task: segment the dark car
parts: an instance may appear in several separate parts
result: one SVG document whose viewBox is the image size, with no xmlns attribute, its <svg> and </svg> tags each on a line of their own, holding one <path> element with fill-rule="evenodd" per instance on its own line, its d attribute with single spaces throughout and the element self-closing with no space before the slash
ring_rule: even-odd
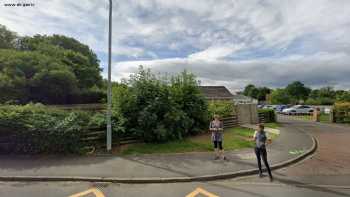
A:
<svg viewBox="0 0 350 197">
<path fill-rule="evenodd" d="M 282 113 L 283 109 L 285 109 L 289 107 L 286 105 L 277 105 L 275 109 L 277 113 Z"/>
</svg>

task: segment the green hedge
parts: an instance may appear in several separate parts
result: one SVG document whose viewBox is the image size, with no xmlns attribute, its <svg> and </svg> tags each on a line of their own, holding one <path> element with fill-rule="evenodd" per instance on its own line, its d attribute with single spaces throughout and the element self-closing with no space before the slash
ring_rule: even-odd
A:
<svg viewBox="0 0 350 197">
<path fill-rule="evenodd" d="M 265 123 L 277 122 L 276 121 L 276 115 L 274 110 L 270 109 L 259 109 L 258 112 L 260 114 L 264 117 L 265 121 Z"/>
<path fill-rule="evenodd" d="M 42 153 L 81 153 L 84 147 L 84 143 L 81 142 L 81 138 L 88 127 L 95 126 L 101 126 L 104 122 L 104 118 L 99 114 L 90 114 L 86 112 L 69 112 L 56 109 L 48 108 L 40 104 L 28 104 L 23 106 L 17 105 L 0 105 L 0 139 L 2 144 L 7 144 L 5 149 L 2 145 L 0 148 L 1 151 L 7 153 L 27 153 L 31 154 Z"/>
<path fill-rule="evenodd" d="M 338 102 L 334 104 L 334 121 L 340 123 L 350 123 L 350 102 Z"/>
</svg>

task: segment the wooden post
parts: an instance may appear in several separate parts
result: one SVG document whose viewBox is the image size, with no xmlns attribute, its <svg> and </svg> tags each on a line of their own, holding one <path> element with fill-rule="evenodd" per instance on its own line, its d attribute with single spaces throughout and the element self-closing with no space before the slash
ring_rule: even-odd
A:
<svg viewBox="0 0 350 197">
<path fill-rule="evenodd" d="M 335 123 L 336 122 L 335 119 L 335 112 L 333 108 L 334 107 L 330 108 L 330 112 L 328 113 L 330 113 L 329 118 L 330 123 Z"/>
<path fill-rule="evenodd" d="M 318 122 L 320 122 L 320 108 L 316 108 L 313 113 L 313 121 Z"/>
</svg>

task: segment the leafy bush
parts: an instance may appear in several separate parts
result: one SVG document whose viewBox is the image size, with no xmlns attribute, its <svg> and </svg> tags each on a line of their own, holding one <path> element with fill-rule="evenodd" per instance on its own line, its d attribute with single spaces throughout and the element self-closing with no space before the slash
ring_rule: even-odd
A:
<svg viewBox="0 0 350 197">
<path fill-rule="evenodd" d="M 308 98 L 305 102 L 305 104 L 310 105 L 333 105 L 334 103 L 334 99 L 326 97 L 320 97 L 316 99 L 312 98 Z"/>
<path fill-rule="evenodd" d="M 170 79 L 165 78 L 159 79 L 148 70 L 144 70 L 141 66 L 139 72 L 129 78 L 131 79 L 113 87 L 113 112 L 115 116 L 119 116 L 118 121 L 118 125 L 126 130 L 117 132 L 124 132 L 130 135 L 143 138 L 147 142 L 160 142 L 177 139 L 181 139 L 186 136 L 198 133 L 208 126 L 208 116 L 207 105 L 205 99 L 201 94 L 194 76 L 186 72 L 183 73 Z"/>
<path fill-rule="evenodd" d="M 350 102 L 336 102 L 334 105 L 334 114 L 335 122 L 344 123 L 349 123 L 350 121 Z"/>
<path fill-rule="evenodd" d="M 92 116 L 86 112 L 70 112 L 46 107 L 40 104 L 28 104 L 23 106 L 15 105 L 4 105 L 0 106 L 0 139 L 3 137 L 10 139 L 10 144 L 8 149 L 13 153 L 29 153 L 33 154 L 38 153 L 79 153 L 84 146 L 81 139 L 88 126 L 101 124 L 97 120 L 97 115 Z"/>
<path fill-rule="evenodd" d="M 213 117 L 215 113 L 216 114 L 220 116 L 220 117 L 224 117 L 233 115 L 235 113 L 234 109 L 235 109 L 234 103 L 233 102 L 225 101 L 210 101 L 208 107 L 210 117 Z"/>
<path fill-rule="evenodd" d="M 69 103 L 77 103 L 81 104 L 96 103 L 105 103 L 105 100 L 107 96 L 105 91 L 103 91 L 96 87 L 97 88 L 93 88 L 86 90 L 82 90 L 79 92 L 75 92 L 74 94 L 70 95 L 70 98 Z"/>
<path fill-rule="evenodd" d="M 259 109 L 258 111 L 259 115 L 262 115 L 264 117 L 265 123 L 276 122 L 276 118 L 275 111 L 272 109 Z"/>
</svg>

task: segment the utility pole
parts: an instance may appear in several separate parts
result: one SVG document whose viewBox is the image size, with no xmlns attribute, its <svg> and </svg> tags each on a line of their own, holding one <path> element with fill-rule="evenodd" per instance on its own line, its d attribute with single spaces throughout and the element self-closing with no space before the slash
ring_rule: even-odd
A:
<svg viewBox="0 0 350 197">
<path fill-rule="evenodd" d="M 112 127 L 111 123 L 112 107 L 112 96 L 111 73 L 111 56 L 112 48 L 111 44 L 112 34 L 112 0 L 109 0 L 109 18 L 108 43 L 108 80 L 107 99 L 107 137 L 106 135 L 107 143 L 107 151 L 111 151 L 112 145 Z"/>
</svg>

